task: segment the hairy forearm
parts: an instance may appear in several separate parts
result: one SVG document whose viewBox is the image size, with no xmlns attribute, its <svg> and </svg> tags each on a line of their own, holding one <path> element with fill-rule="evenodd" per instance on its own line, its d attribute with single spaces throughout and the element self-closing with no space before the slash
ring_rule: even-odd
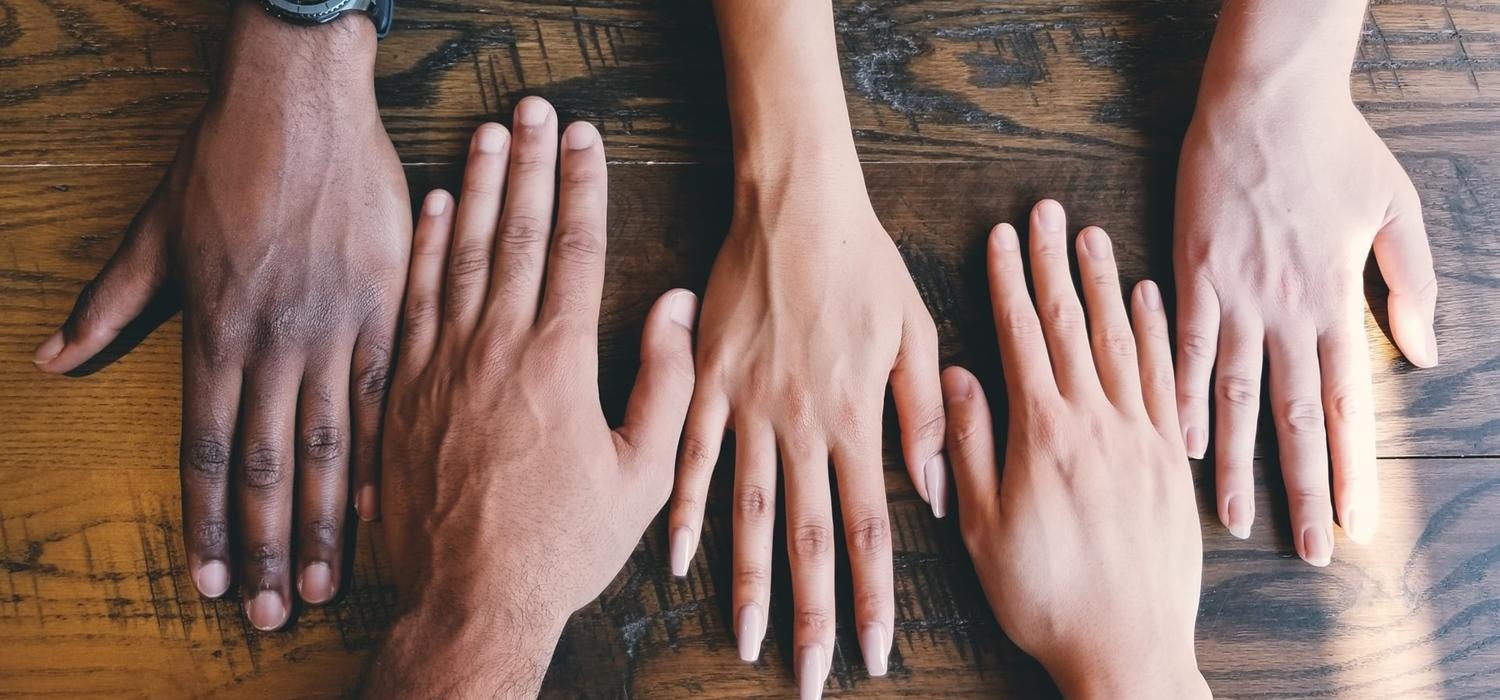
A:
<svg viewBox="0 0 1500 700">
<path fill-rule="evenodd" d="M 336 107 L 350 112 L 359 107 L 374 108 L 375 102 L 373 79 L 377 40 L 373 24 L 369 19 L 351 12 L 327 24 L 314 26 L 297 26 L 269 16 L 254 0 L 242 0 L 234 5 L 230 32 L 225 45 L 223 67 L 216 93 L 219 103 L 274 105 L 284 111 L 287 104 L 307 104 L 317 107 Z M 335 122 L 334 114 L 323 121 Z"/>
<path fill-rule="evenodd" d="M 1358 43 L 1366 6 L 1366 0 L 1226 0 L 1204 71 L 1202 99 L 1215 99 L 1226 93 L 1290 93 L 1348 95 L 1350 71 Z"/>
<path fill-rule="evenodd" d="M 826 0 L 715 0 L 715 11 L 723 49 L 729 105 L 732 123 L 737 181 L 743 183 L 782 179 L 790 168 L 821 170 L 858 168 L 838 61 L 831 2 Z"/>
</svg>

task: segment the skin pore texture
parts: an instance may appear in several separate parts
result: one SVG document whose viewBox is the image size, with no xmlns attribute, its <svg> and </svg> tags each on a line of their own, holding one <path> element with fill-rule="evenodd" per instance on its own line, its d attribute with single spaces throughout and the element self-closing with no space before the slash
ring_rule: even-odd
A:
<svg viewBox="0 0 1500 700">
<path fill-rule="evenodd" d="M 1089 226 L 1077 236 L 1077 256 L 1086 307 L 1079 302 L 1070 271 L 1065 213 L 1057 201 L 1043 200 L 1031 211 L 1029 254 L 1036 304 L 1028 294 L 1022 251 L 1015 228 L 1003 223 L 991 231 L 987 252 L 989 279 L 1009 411 L 1002 471 L 997 458 L 994 427 L 984 391 L 970 371 L 953 366 L 942 377 L 948 417 L 948 445 L 957 486 L 961 531 L 992 609 L 1007 635 L 1046 668 L 1066 698 L 1206 698 L 1212 695 L 1197 668 L 1193 644 L 1203 555 L 1192 478 L 1177 423 L 1171 352 L 1161 294 L 1153 282 L 1141 281 L 1131 295 L 1132 314 L 1127 318 L 1110 240 L 1104 230 Z"/>
<path fill-rule="evenodd" d="M 481 126 L 473 139 L 459 203 L 442 190 L 429 193 L 417 224 L 399 355 L 390 395 L 386 433 L 382 524 L 398 583 L 399 614 L 364 678 L 363 697 L 535 697 L 567 617 L 601 593 L 615 577 L 670 494 L 674 457 L 694 383 L 691 333 L 698 306 L 692 293 L 676 289 L 661 296 L 646 318 L 641 350 L 642 366 L 621 427 L 611 430 L 599 405 L 597 332 L 605 266 L 607 181 L 603 144 L 593 125 L 575 122 L 559 140 L 557 116 L 545 101 L 531 96 L 517 104 L 513 136 L 497 123 Z"/>
<path fill-rule="evenodd" d="M 376 37 L 370 20 L 357 14 L 320 27 L 295 27 L 269 17 L 252 1 L 235 4 L 219 88 L 181 145 L 169 170 L 133 222 L 116 254 L 83 293 L 61 329 L 37 348 L 34 360 L 44 372 L 68 373 L 106 347 L 156 296 L 181 294 L 183 322 L 183 399 L 181 445 L 183 520 L 189 571 L 203 596 L 219 597 L 238 579 L 251 624 L 264 631 L 280 628 L 290 616 L 294 583 L 302 600 L 313 605 L 331 600 L 340 586 L 351 474 L 359 512 L 373 519 L 377 502 L 380 421 L 411 235 L 410 204 L 403 171 L 379 118 L 372 84 Z"/>
<path fill-rule="evenodd" d="M 707 284 L 697 348 L 699 376 L 685 432 L 668 528 L 674 574 L 686 575 L 701 534 L 705 499 L 726 429 L 734 432 L 733 579 L 731 606 L 741 659 L 755 661 L 767 629 L 776 507 L 784 507 L 793 598 L 795 666 L 803 698 L 819 696 L 831 665 L 835 630 L 835 548 L 830 469 L 836 473 L 854 589 L 854 616 L 866 665 L 873 676 L 884 674 L 894 628 L 892 554 L 881 446 L 886 386 L 894 393 L 906 463 L 918 493 L 940 518 L 946 509 L 947 469 L 941 450 L 944 427 L 935 327 L 895 246 L 870 206 L 849 126 L 836 51 L 831 3 L 721 0 L 715 6 L 723 47 L 733 132 L 736 178 L 733 222 Z M 776 504 L 778 475 L 785 485 L 786 503 Z"/>
<path fill-rule="evenodd" d="M 1295 549 L 1304 560 L 1321 567 L 1332 559 L 1334 515 L 1351 541 L 1363 543 L 1374 537 L 1379 517 L 1370 357 L 1365 334 L 1363 272 L 1372 248 L 1390 292 L 1387 300 L 1392 338 L 1409 361 L 1426 368 L 1439 361 L 1433 326 L 1437 287 L 1417 193 L 1404 170 L 1357 110 L 1350 96 L 1349 73 L 1365 11 L 1364 0 L 1232 0 L 1226 2 L 1205 70 L 1196 111 L 1182 150 L 1177 191 L 1174 261 L 1178 293 L 1178 402 L 1188 455 L 1203 457 L 1212 433 L 1220 520 L 1236 537 L 1248 537 L 1254 517 L 1253 460 L 1264 364 L 1269 366 L 1269 401 L 1289 504 Z"/>
</svg>

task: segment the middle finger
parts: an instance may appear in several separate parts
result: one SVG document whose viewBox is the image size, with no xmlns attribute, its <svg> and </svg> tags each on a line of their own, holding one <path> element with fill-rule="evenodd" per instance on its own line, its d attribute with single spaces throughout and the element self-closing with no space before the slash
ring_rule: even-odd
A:
<svg viewBox="0 0 1500 700">
<path fill-rule="evenodd" d="M 249 369 L 243 399 L 236 468 L 240 526 L 241 566 L 247 616 L 257 629 L 270 632 L 284 625 L 290 614 L 290 592 L 289 559 L 293 488 L 293 451 L 296 411 L 302 367 L 262 366 Z"/>
</svg>

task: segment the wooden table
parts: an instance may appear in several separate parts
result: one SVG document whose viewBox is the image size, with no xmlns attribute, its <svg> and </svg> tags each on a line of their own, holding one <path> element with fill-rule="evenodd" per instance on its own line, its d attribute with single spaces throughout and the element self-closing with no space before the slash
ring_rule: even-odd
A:
<svg viewBox="0 0 1500 700">
<path fill-rule="evenodd" d="M 306 696 L 344 693 L 389 620 L 394 598 L 378 532 L 360 529 L 352 588 L 331 606 L 300 610 L 287 632 L 258 634 L 242 619 L 240 603 L 201 600 L 185 572 L 178 499 L 179 325 L 172 319 L 125 356 L 83 379 L 41 376 L 28 358 L 109 253 L 211 89 L 226 5 L 195 0 L 0 0 L 0 619 L 0 695 Z M 1198 630 L 1200 666 L 1221 697 L 1493 697 L 1500 694 L 1500 96 L 1500 4 L 1490 1 L 1386 0 L 1370 11 L 1353 76 L 1354 98 L 1411 173 L 1422 196 L 1442 290 L 1437 321 L 1443 366 L 1416 372 L 1390 348 L 1383 327 L 1383 290 L 1372 274 L 1369 335 L 1373 345 L 1384 519 L 1376 543 L 1360 548 L 1339 536 L 1334 565 L 1318 571 L 1294 557 L 1275 460 L 1258 463 L 1260 521 L 1250 541 L 1233 540 L 1213 518 L 1211 466 L 1197 465 L 1207 564 Z M 946 363 L 963 362 L 999 384 L 982 270 L 982 237 L 994 221 L 1019 221 L 1035 198 L 1058 196 L 1078 221 L 1109 227 L 1127 275 L 1168 281 L 1174 166 L 1218 4 L 1204 0 L 1079 1 L 841 0 L 836 8 L 849 105 L 875 206 L 900 246 L 940 327 Z M 456 183 L 468 131 L 532 93 L 549 97 L 564 116 L 599 124 L 612 157 L 610 267 L 601 344 L 606 407 L 617 417 L 633 372 L 639 323 L 651 298 L 671 284 L 701 289 L 729 217 L 728 128 L 715 32 L 707 2 L 414 1 L 401 4 L 393 36 L 381 45 L 377 84 L 387 126 L 406 163 L 413 192 Z M 699 556 L 686 580 L 670 578 L 660 522 L 603 597 L 577 615 L 560 644 L 545 693 L 557 697 L 791 696 L 789 589 L 782 557 L 764 659 L 752 667 L 736 660 L 726 592 L 731 580 L 726 458 Z M 849 696 L 1040 696 L 1056 692 L 1037 666 L 1003 638 L 985 605 L 953 520 L 930 519 L 889 447 L 885 464 L 895 526 L 898 619 L 889 678 L 867 678 L 845 603 L 829 693 Z M 1259 453 L 1274 455 L 1269 429 Z"/>
</svg>

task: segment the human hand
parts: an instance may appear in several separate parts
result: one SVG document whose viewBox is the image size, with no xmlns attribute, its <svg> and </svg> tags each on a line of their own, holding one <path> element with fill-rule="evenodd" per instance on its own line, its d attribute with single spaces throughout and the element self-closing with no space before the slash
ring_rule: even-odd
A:
<svg viewBox="0 0 1500 700">
<path fill-rule="evenodd" d="M 402 168 L 380 121 L 373 90 L 374 31 L 369 20 L 353 16 L 319 28 L 293 27 L 268 17 L 255 3 L 237 3 L 220 90 L 186 137 L 164 179 L 134 221 L 117 253 L 81 295 L 69 319 L 35 352 L 38 367 L 53 374 L 70 371 L 107 346 L 165 287 L 181 289 L 183 318 L 183 391 L 181 469 L 187 564 L 200 593 L 214 598 L 227 592 L 235 566 L 251 623 L 262 631 L 280 628 L 289 617 L 294 564 L 301 598 L 313 604 L 329 601 L 339 589 L 351 462 L 360 513 L 373 518 L 378 459 L 378 431 L 411 231 L 409 197 Z"/>
<path fill-rule="evenodd" d="M 691 330 L 697 310 L 692 293 L 675 289 L 659 299 L 646 319 L 640 373 L 621 427 L 611 432 L 599 404 L 597 330 L 605 267 L 606 167 L 602 143 L 594 126 L 576 122 L 563 134 L 556 225 L 552 225 L 558 154 L 557 117 L 545 100 L 527 97 L 516 106 L 514 143 L 499 124 L 486 124 L 475 133 L 457 211 L 446 192 L 428 194 L 417 226 L 399 355 L 386 416 L 383 526 L 398 585 L 401 611 L 366 683 L 372 694 L 394 697 L 535 695 L 567 616 L 597 596 L 619 571 L 670 492 L 673 461 L 693 385 Z"/>
<path fill-rule="evenodd" d="M 1201 458 L 1208 444 L 1210 374 L 1213 378 L 1215 458 L 1219 518 L 1235 536 L 1248 537 L 1254 516 L 1253 462 L 1263 363 L 1268 360 L 1270 399 L 1297 553 L 1313 565 L 1324 566 L 1332 559 L 1334 504 L 1345 533 L 1357 543 L 1371 540 L 1379 519 L 1373 402 L 1364 319 L 1363 272 L 1372 247 L 1389 288 L 1388 307 L 1393 338 L 1411 363 L 1425 368 L 1438 362 L 1433 323 L 1437 287 L 1417 193 L 1402 167 L 1359 113 L 1348 95 L 1348 56 L 1326 80 L 1304 67 L 1309 59 L 1288 60 L 1287 70 L 1303 70 L 1299 75 L 1266 75 L 1223 63 L 1244 60 L 1245 49 L 1211 56 L 1197 110 L 1183 148 L 1178 183 L 1174 257 L 1178 294 L 1178 402 L 1188 455 Z M 1219 33 L 1246 33 L 1245 20 L 1229 12 Z M 1332 457 L 1332 500 L 1329 482 L 1329 453 Z"/>
<path fill-rule="evenodd" d="M 1028 295 L 1017 232 L 1007 223 L 991 231 L 987 253 L 989 280 L 1009 408 L 1004 470 L 997 471 L 993 423 L 983 388 L 970 372 L 954 366 L 942 375 L 948 419 L 948 446 L 957 486 L 961 529 L 989 603 L 1009 638 L 1044 665 L 1066 697 L 1207 697 L 1209 690 L 1197 670 L 1193 646 L 1202 556 L 1192 480 L 1176 422 L 1170 346 L 1160 293 L 1150 280 L 1139 283 L 1132 295 L 1133 320 L 1126 316 L 1110 241 L 1103 230 L 1090 226 L 1078 235 L 1078 261 L 1088 309 L 1087 323 L 1069 272 L 1065 215 L 1059 203 L 1044 199 L 1031 211 L 1030 257 L 1037 304 Z"/>
<path fill-rule="evenodd" d="M 857 162 L 827 177 L 742 188 L 731 230 L 712 271 L 705 298 L 698 352 L 700 372 L 686 431 L 669 525 L 674 574 L 685 575 L 699 537 L 707 489 L 726 426 L 735 431 L 733 608 L 741 658 L 754 661 L 764 635 L 769 605 L 778 455 L 785 484 L 788 542 L 795 608 L 793 636 L 804 697 L 815 695 L 828 671 L 834 644 L 834 526 L 829 481 L 830 459 L 837 476 L 844 530 L 850 556 L 862 650 L 872 675 L 883 675 L 894 625 L 892 554 L 881 449 L 882 413 L 887 383 L 894 392 L 908 468 L 919 493 L 941 518 L 945 509 L 946 467 L 941 454 L 943 419 L 935 327 L 896 248 L 868 204 Z"/>
</svg>

